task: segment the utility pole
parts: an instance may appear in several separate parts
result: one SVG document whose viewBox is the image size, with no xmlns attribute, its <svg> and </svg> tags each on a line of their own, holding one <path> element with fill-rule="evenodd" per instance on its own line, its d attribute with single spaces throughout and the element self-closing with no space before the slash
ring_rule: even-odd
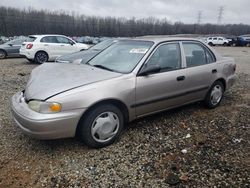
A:
<svg viewBox="0 0 250 188">
<path fill-rule="evenodd" d="M 202 24 L 201 23 L 202 15 L 202 11 L 198 11 L 197 22 L 198 25 Z"/>
<path fill-rule="evenodd" d="M 218 17 L 217 24 L 221 24 L 222 22 L 222 20 L 224 12 L 224 7 L 222 6 L 220 6 L 218 14 Z"/>
</svg>

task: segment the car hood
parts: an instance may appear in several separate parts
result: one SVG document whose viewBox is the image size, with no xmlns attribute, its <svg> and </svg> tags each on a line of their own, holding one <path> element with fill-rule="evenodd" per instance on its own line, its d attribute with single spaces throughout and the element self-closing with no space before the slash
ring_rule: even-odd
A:
<svg viewBox="0 0 250 188">
<path fill-rule="evenodd" d="M 94 50 L 88 49 L 90 50 L 82 51 L 74 53 L 61 56 L 55 60 L 58 62 L 67 62 L 71 63 L 75 60 L 80 59 L 82 59 L 81 63 L 85 63 L 87 62 L 101 51 Z"/>
<path fill-rule="evenodd" d="M 39 100 L 45 100 L 50 97 L 65 91 L 69 90 L 89 84 L 117 77 L 122 75 L 121 73 L 117 73 L 93 67 L 89 65 L 79 64 L 69 64 L 49 63 L 45 63 L 34 69 L 31 74 L 30 78 L 25 89 L 25 96 L 26 100 L 36 99 Z"/>
<path fill-rule="evenodd" d="M 74 44 L 83 49 L 87 49 L 91 47 L 90 46 L 86 44 L 80 43 L 78 43 Z"/>
</svg>

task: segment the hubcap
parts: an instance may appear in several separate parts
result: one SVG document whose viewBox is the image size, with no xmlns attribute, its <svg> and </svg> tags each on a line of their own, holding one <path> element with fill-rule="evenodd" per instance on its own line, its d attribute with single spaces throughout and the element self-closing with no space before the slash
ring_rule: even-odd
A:
<svg viewBox="0 0 250 188">
<path fill-rule="evenodd" d="M 5 56 L 4 52 L 0 51 L 0 59 L 4 58 Z"/>
<path fill-rule="evenodd" d="M 47 55 L 43 53 L 39 53 L 37 54 L 37 58 L 40 64 L 41 63 L 45 63 L 43 62 L 47 61 Z"/>
<path fill-rule="evenodd" d="M 221 86 L 219 85 L 215 85 L 213 89 L 212 90 L 210 100 L 211 98 L 211 102 L 213 105 L 217 105 L 220 101 L 222 97 L 223 93 L 223 90 Z"/>
<path fill-rule="evenodd" d="M 120 125 L 118 116 L 114 113 L 112 112 L 105 112 L 103 113 L 96 117 L 97 118 L 93 121 L 91 129 L 91 134 L 94 140 L 98 142 L 105 142 L 110 140 L 117 134 Z"/>
</svg>

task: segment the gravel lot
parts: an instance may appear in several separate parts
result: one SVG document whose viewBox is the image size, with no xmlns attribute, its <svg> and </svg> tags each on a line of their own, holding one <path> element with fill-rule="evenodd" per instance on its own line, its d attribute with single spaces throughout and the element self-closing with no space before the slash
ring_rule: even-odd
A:
<svg viewBox="0 0 250 188">
<path fill-rule="evenodd" d="M 202 104 L 198 103 L 187 106 L 141 119 L 130 124 L 118 142 L 106 148 L 96 150 L 88 148 L 76 139 L 67 139 L 51 141 L 41 141 L 32 139 L 22 134 L 11 118 L 9 101 L 11 96 L 16 92 L 23 89 L 30 73 L 37 65 L 29 63 L 23 58 L 14 58 L 0 61 L 0 150 L 0 187 L 168 187 L 172 186 L 181 187 L 250 187 L 250 109 L 250 48 L 232 47 L 221 47 L 216 49 L 226 56 L 235 57 L 237 64 L 237 73 L 239 77 L 239 81 L 232 90 L 226 93 L 220 107 L 213 110 L 205 109 Z"/>
</svg>

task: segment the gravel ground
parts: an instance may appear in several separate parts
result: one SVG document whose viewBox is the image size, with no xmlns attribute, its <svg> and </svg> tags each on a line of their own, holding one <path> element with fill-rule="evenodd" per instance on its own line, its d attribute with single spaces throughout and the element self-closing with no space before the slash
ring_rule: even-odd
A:
<svg viewBox="0 0 250 188">
<path fill-rule="evenodd" d="M 232 90 L 226 93 L 220 107 L 213 110 L 205 109 L 201 103 L 194 104 L 141 119 L 130 124 L 119 141 L 111 146 L 99 150 L 90 149 L 75 139 L 66 139 L 50 141 L 41 141 L 32 139 L 22 134 L 11 118 L 9 101 L 11 96 L 24 87 L 30 72 L 37 65 L 29 63 L 24 59 L 14 58 L 0 61 L 0 140 L 0 187 L 169 187 L 173 186 L 180 187 L 250 187 L 250 118 L 250 74 L 250 48 L 238 48 L 217 48 L 218 51 L 227 56 L 231 56 L 236 58 L 239 81 Z"/>
</svg>

